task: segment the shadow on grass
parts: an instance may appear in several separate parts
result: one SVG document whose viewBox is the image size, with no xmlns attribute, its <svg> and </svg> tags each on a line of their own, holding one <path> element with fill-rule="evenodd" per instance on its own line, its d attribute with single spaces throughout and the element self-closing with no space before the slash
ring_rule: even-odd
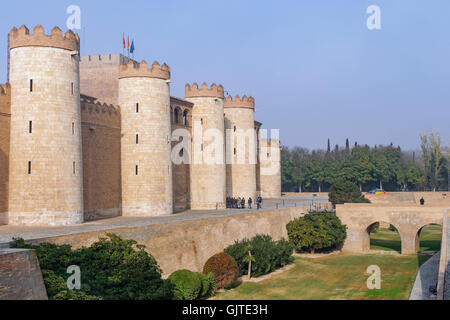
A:
<svg viewBox="0 0 450 320">
<path fill-rule="evenodd" d="M 370 246 L 371 244 L 370 249 L 373 250 L 398 251 L 396 252 L 401 253 L 401 242 L 400 240 L 396 240 L 376 239 L 372 239 L 371 237 Z"/>
</svg>

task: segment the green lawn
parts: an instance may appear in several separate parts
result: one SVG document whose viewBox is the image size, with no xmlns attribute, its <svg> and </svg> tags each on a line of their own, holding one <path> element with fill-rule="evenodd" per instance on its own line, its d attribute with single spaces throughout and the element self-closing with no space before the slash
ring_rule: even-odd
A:
<svg viewBox="0 0 450 320">
<path fill-rule="evenodd" d="M 392 231 L 388 229 L 380 229 L 377 231 L 371 233 L 371 250 L 377 250 L 396 251 L 401 252 L 401 242 L 399 233 L 396 231 Z M 439 225 L 430 225 L 423 228 L 420 237 L 420 251 L 440 251 L 440 246 L 442 234 L 442 227 Z"/>
<path fill-rule="evenodd" d="M 235 288 L 218 294 L 214 299 L 245 300 L 252 300 L 256 299 L 267 300 L 329 300 L 408 299 L 420 264 L 430 256 L 425 257 L 422 255 L 396 256 L 377 254 L 353 255 L 341 253 L 341 254 L 316 259 L 296 258 L 295 267 L 290 270 L 258 283 L 244 283 Z M 368 276 L 365 271 L 369 265 L 378 265 L 381 269 L 381 290 L 368 290 L 366 283 Z"/>
<path fill-rule="evenodd" d="M 404 256 L 379 254 L 375 253 L 358 255 L 340 253 L 336 255 L 316 259 L 296 258 L 294 267 L 288 271 L 257 283 L 243 283 L 237 287 L 218 294 L 214 299 L 235 300 L 349 300 L 373 299 L 404 300 L 408 299 L 418 271 L 419 266 L 432 256 L 428 254 L 421 254 Z M 395 250 L 400 251 L 400 238 L 397 232 L 386 229 L 381 229 L 371 234 L 371 250 Z M 424 228 L 420 236 L 421 241 L 420 246 L 420 251 L 436 251 L 440 250 L 441 232 L 441 226 L 432 225 Z M 381 269 L 381 277 L 382 281 L 380 290 L 368 290 L 366 283 L 368 276 L 365 271 L 369 265 L 378 265 Z"/>
</svg>

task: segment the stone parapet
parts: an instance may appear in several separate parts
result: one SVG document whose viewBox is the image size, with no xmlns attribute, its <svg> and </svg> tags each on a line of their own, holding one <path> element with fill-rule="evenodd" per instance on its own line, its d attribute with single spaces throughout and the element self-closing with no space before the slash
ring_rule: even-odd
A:
<svg viewBox="0 0 450 320">
<path fill-rule="evenodd" d="M 198 85 L 199 84 L 195 83 L 192 86 L 188 84 L 186 84 L 185 89 L 185 97 L 187 98 L 204 97 L 219 98 L 224 99 L 224 89 L 222 85 L 217 86 L 217 85 L 213 83 L 209 89 L 208 84 L 204 83 L 202 85 L 200 89 Z"/>
<path fill-rule="evenodd" d="M 44 29 L 41 25 L 37 25 L 34 29 L 32 34 L 30 34 L 29 30 L 24 24 L 18 29 L 14 27 L 9 34 L 10 45 L 10 49 L 21 47 L 48 47 L 64 49 L 66 50 L 79 52 L 80 48 L 80 39 L 77 33 L 76 35 L 70 30 L 63 35 L 62 31 L 57 27 L 53 28 L 50 35 L 46 35 Z"/>
<path fill-rule="evenodd" d="M 152 78 L 156 78 L 166 80 L 170 80 L 170 68 L 165 62 L 162 66 L 156 61 L 153 63 L 151 68 L 149 68 L 147 62 L 143 60 L 141 63 L 137 64 L 131 60 L 126 64 L 120 64 L 119 69 L 119 79 L 130 78 L 137 78 L 141 77 Z"/>
<path fill-rule="evenodd" d="M 30 250 L 12 249 L 0 249 L 0 300 L 48 300 L 47 295 L 38 260 L 34 251 Z"/>
<path fill-rule="evenodd" d="M 252 97 L 248 97 L 244 95 L 241 100 L 240 95 L 236 95 L 235 99 L 234 99 L 230 96 L 227 97 L 224 102 L 224 108 L 247 108 L 254 109 L 255 107 L 255 99 Z"/>
<path fill-rule="evenodd" d="M 99 101 L 90 101 L 87 99 L 81 98 L 81 115 L 82 123 L 88 123 L 94 125 L 101 125 L 111 127 L 120 128 L 121 124 L 120 113 L 120 108 L 110 104 L 103 103 Z"/>
</svg>

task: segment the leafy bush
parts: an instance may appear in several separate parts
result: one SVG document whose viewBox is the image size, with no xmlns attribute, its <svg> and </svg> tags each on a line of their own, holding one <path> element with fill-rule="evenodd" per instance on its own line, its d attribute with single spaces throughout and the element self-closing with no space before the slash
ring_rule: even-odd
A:
<svg viewBox="0 0 450 320">
<path fill-rule="evenodd" d="M 331 188 L 329 195 L 329 200 L 335 207 L 337 204 L 352 203 L 370 203 L 370 200 L 366 199 L 356 184 L 350 181 L 346 181 L 338 180 Z"/>
<path fill-rule="evenodd" d="M 22 239 L 15 239 L 13 247 L 20 248 L 35 249 L 38 257 L 49 299 L 69 299 L 102 298 L 108 300 L 138 300 L 171 299 L 173 295 L 173 285 L 167 280 L 161 279 L 161 271 L 154 257 L 145 251 L 145 247 L 132 240 L 124 240 L 113 234 L 108 234 L 108 239 L 103 237 L 89 247 L 84 247 L 73 251 L 69 245 L 58 245 L 43 243 L 38 246 L 26 245 Z M 70 275 L 65 272 L 70 265 L 78 265 L 81 270 L 81 290 L 77 292 L 62 292 L 67 290 L 66 281 Z"/>
<path fill-rule="evenodd" d="M 232 245 L 226 248 L 224 251 L 233 257 L 237 263 L 240 271 L 240 275 L 248 274 L 248 270 L 249 266 L 248 261 L 249 252 L 250 250 L 254 259 L 252 263 L 251 272 L 252 276 L 258 277 L 271 272 L 293 262 L 292 254 L 293 252 L 293 246 L 289 241 L 283 240 L 275 242 L 269 235 L 258 235 L 250 240 L 248 238 L 241 241 L 237 241 Z"/>
<path fill-rule="evenodd" d="M 178 270 L 173 273 L 169 276 L 169 280 L 175 285 L 174 295 L 175 300 L 194 300 L 200 297 L 202 290 L 202 279 L 195 273 L 191 271 L 187 270 Z"/>
<path fill-rule="evenodd" d="M 239 271 L 238 266 L 236 262 L 233 257 L 226 253 L 222 252 L 217 254 L 213 256 L 205 263 L 203 271 L 204 274 L 213 273 L 216 285 L 216 287 L 220 289 L 225 287 L 227 285 L 236 282 L 239 276 Z"/>
<path fill-rule="evenodd" d="M 207 274 L 199 273 L 196 274 L 200 277 L 202 284 L 202 289 L 200 298 L 201 297 L 211 297 L 215 295 L 217 289 L 214 274 L 211 272 Z"/>
<path fill-rule="evenodd" d="M 193 300 L 211 296 L 215 294 L 215 281 L 213 273 L 205 274 L 199 273 L 186 270 L 178 270 L 171 274 L 168 278 L 175 287 L 174 292 L 174 299 L 179 300 Z"/>
<path fill-rule="evenodd" d="M 333 213 L 328 212 L 321 213 L 308 214 L 303 217 L 298 218 L 290 222 L 287 226 L 288 237 L 297 252 L 303 252 L 308 251 L 313 253 L 317 250 L 325 250 L 340 249 L 344 242 L 347 236 L 346 231 L 347 227 L 341 223 L 340 219 Z"/>
</svg>

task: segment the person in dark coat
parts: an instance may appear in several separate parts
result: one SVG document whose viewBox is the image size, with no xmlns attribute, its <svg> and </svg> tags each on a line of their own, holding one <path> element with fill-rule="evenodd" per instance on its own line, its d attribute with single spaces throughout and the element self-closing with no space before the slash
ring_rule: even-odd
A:
<svg viewBox="0 0 450 320">
<path fill-rule="evenodd" d="M 245 209 L 245 203 L 246 205 L 245 201 L 245 198 L 241 198 L 241 209 Z"/>
<path fill-rule="evenodd" d="M 253 201 L 251 197 L 248 199 L 248 208 L 251 209 L 252 209 L 252 205 Z"/>
<path fill-rule="evenodd" d="M 420 204 L 423 206 L 425 203 L 425 201 L 423 197 L 420 199 Z"/>
</svg>

